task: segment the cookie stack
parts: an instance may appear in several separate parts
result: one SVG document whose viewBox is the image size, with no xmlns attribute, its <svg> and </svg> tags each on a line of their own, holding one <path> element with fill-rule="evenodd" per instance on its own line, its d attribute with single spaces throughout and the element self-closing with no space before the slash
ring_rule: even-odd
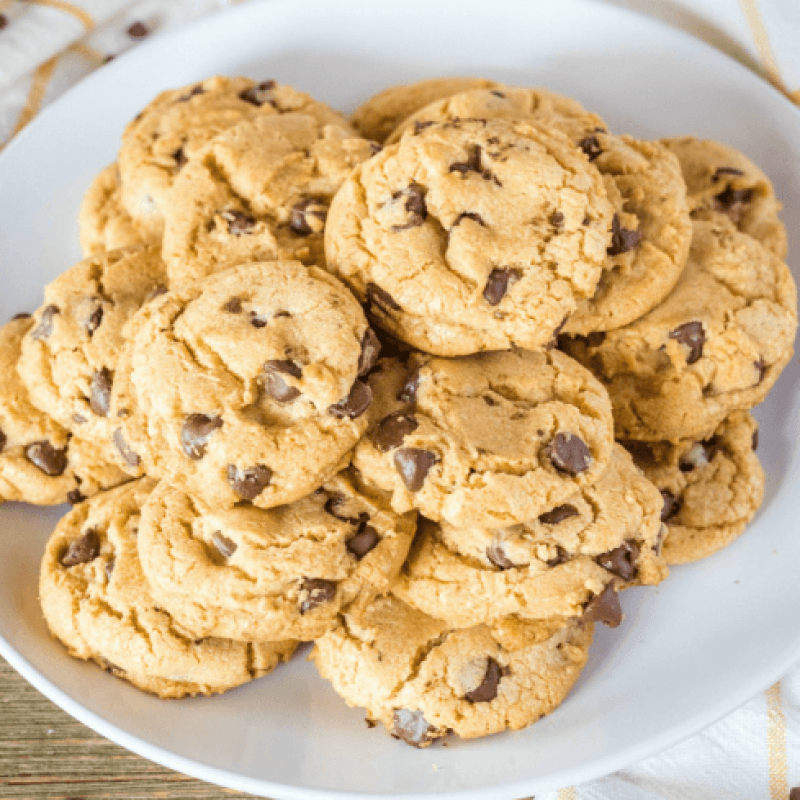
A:
<svg viewBox="0 0 800 800">
<path fill-rule="evenodd" d="M 648 142 L 610 133 L 604 121 L 568 97 L 476 79 L 440 79 L 389 89 L 366 102 L 349 120 L 307 95 L 271 81 L 219 77 L 158 95 L 126 128 L 117 163 L 99 174 L 85 196 L 78 221 L 86 258 L 47 287 L 41 309 L 0 329 L 0 356 L 17 376 L 1 398 L 0 498 L 74 505 L 48 543 L 41 573 L 41 603 L 51 630 L 72 652 L 161 697 L 220 692 L 265 674 L 292 655 L 299 641 L 315 641 L 312 660 L 341 696 L 406 743 L 420 747 L 451 733 L 470 738 L 530 724 L 562 702 L 586 663 L 595 623 L 620 624 L 619 590 L 664 581 L 668 565 L 708 556 L 740 534 L 762 501 L 763 474 L 754 451 L 758 432 L 747 410 L 762 400 L 791 356 L 796 320 L 795 288 L 784 262 L 785 240 L 772 187 L 755 165 L 726 146 L 690 138 Z"/>
</svg>

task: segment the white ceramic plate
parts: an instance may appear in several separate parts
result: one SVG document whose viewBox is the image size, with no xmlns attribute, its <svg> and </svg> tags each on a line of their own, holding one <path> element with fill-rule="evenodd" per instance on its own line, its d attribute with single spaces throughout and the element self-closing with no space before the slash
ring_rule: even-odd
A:
<svg viewBox="0 0 800 800">
<path fill-rule="evenodd" d="M 783 675 L 800 656 L 800 583 L 797 579 L 800 461 L 796 433 L 800 371 L 794 360 L 757 416 L 762 421 L 761 453 L 768 477 L 767 498 L 756 522 L 742 539 L 707 562 L 677 569 L 658 590 L 631 590 L 622 598 L 628 617 L 617 631 L 601 630 L 581 682 L 559 710 L 527 731 L 416 751 L 364 726 L 362 711 L 347 708 L 301 657 L 264 680 L 217 698 L 164 702 L 140 693 L 94 667 L 72 660 L 48 635 L 36 601 L 39 558 L 59 511 L 12 505 L 0 508 L 0 652 L 43 693 L 95 730 L 146 757 L 186 773 L 239 790 L 283 798 L 431 796 L 446 793 L 463 798 L 522 797 L 593 778 L 625 766 L 666 747 L 710 724 Z M 800 253 L 800 113 L 763 81 L 710 47 L 646 18 L 592 2 L 405 0 L 401 3 L 275 1 L 247 4 L 146 44 L 95 73 L 41 115 L 0 157 L 0 320 L 40 304 L 43 285 L 79 258 L 75 217 L 82 193 L 95 173 L 113 159 L 124 124 L 158 91 L 220 73 L 278 78 L 347 111 L 384 86 L 442 74 L 473 74 L 564 91 L 602 115 L 615 131 L 646 137 L 686 134 L 718 138 L 742 149 L 766 169 L 784 202 L 791 252 Z"/>
</svg>

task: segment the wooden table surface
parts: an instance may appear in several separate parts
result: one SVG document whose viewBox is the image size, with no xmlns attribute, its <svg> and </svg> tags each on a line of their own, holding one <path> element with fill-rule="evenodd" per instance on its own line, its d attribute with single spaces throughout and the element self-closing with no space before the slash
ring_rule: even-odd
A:
<svg viewBox="0 0 800 800">
<path fill-rule="evenodd" d="M 218 788 L 154 764 L 106 740 L 66 714 L 31 686 L 0 657 L 0 800 L 86 800 L 93 798 L 120 800 L 178 800 L 183 797 L 198 800 L 235 800 L 252 796 Z"/>
</svg>

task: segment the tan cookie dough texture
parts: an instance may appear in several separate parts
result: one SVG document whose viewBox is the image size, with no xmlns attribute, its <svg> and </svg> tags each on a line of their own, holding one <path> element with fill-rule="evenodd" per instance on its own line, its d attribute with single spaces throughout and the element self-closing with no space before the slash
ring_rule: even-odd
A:
<svg viewBox="0 0 800 800">
<path fill-rule="evenodd" d="M 782 206 L 776 198 L 772 184 L 764 172 L 741 152 L 728 145 L 711 140 L 701 140 L 689 136 L 661 140 L 678 158 L 686 184 L 689 203 L 693 218 L 712 220 L 718 216 L 727 217 L 743 232 L 754 237 L 779 258 L 785 259 L 787 250 L 787 239 L 785 227 L 778 217 Z"/>
<path fill-rule="evenodd" d="M 24 338 L 18 370 L 30 393 L 31 399 L 57 421 L 83 437 L 97 442 L 98 451 L 106 450 L 109 462 L 114 460 L 111 438 L 117 424 L 109 415 L 110 400 L 118 359 L 125 343 L 125 326 L 134 315 L 154 294 L 166 290 L 166 272 L 157 247 L 140 246 L 111 252 L 102 251 L 81 261 L 63 273 L 45 288 L 45 302 L 34 315 L 34 326 Z"/>
<path fill-rule="evenodd" d="M 593 295 L 609 243 L 612 210 L 599 174 L 561 133 L 544 131 L 526 123 L 500 120 L 442 122 L 408 134 L 354 171 L 334 198 L 326 224 L 325 243 L 328 268 L 348 283 L 380 325 L 396 337 L 424 351 L 440 355 L 460 355 L 519 346 L 532 349 L 546 345 L 580 299 Z"/>
<path fill-rule="evenodd" d="M 608 465 L 613 444 L 611 408 L 606 392 L 588 371 L 559 351 L 512 351 L 481 354 L 456 360 L 414 355 L 404 369 L 391 359 L 369 381 L 376 394 L 371 429 L 355 449 L 354 462 L 366 479 L 392 494 L 392 505 L 399 513 L 415 507 L 430 519 L 495 528 L 528 521 L 572 496 L 578 488 L 594 484 Z"/>
<path fill-rule="evenodd" d="M 351 124 L 366 138 L 382 143 L 397 126 L 400 122 L 413 113 L 436 100 L 461 92 L 478 88 L 492 88 L 499 85 L 490 80 L 478 78 L 444 77 L 423 80 L 412 84 L 403 84 L 390 87 L 373 96 L 355 110 L 350 119 Z"/>
<path fill-rule="evenodd" d="M 308 494 L 339 470 L 366 427 L 370 392 L 357 377 L 363 366 L 362 348 L 368 329 L 362 309 L 344 286 L 331 275 L 295 262 L 270 262 L 245 265 L 211 276 L 192 289 L 159 297 L 143 308 L 131 324 L 130 335 L 112 398 L 112 416 L 120 425 L 113 437 L 128 468 L 164 478 L 210 505 L 224 509 L 244 500 L 265 508 L 289 502 Z"/>
<path fill-rule="evenodd" d="M 225 511 L 205 508 L 181 492 L 161 484 L 144 508 L 138 542 L 141 560 L 157 601 L 196 636 L 220 636 L 241 640 L 314 639 L 331 627 L 339 610 L 368 604 L 377 594 L 385 593 L 404 561 L 416 529 L 416 514 L 396 515 L 383 497 L 362 491 L 351 471 L 333 477 L 323 488 L 291 504 L 268 510 L 244 507 Z"/>
<path fill-rule="evenodd" d="M 543 641 L 509 651 L 495 640 L 486 626 L 453 631 L 443 622 L 416 611 L 390 595 L 375 601 L 362 615 L 345 615 L 335 628 L 317 641 L 311 657 L 319 670 L 348 705 L 366 708 L 368 720 L 381 721 L 394 737 L 421 748 L 452 731 L 459 737 L 469 738 L 525 728 L 553 710 L 563 701 L 584 667 L 593 635 L 593 625 L 570 624 Z"/>
<path fill-rule="evenodd" d="M 40 505 L 53 505 L 69 502 L 76 503 L 93 494 L 127 480 L 127 475 L 106 459 L 96 443 L 77 438 L 34 405 L 25 386 L 17 376 L 16 369 L 24 336 L 35 323 L 30 317 L 26 316 L 11 321 L 0 328 L 0 372 L 4 377 L 0 391 L 0 501 L 22 501 Z"/>
<path fill-rule="evenodd" d="M 83 198 L 79 211 L 78 221 L 80 246 L 85 257 L 98 252 L 146 243 L 151 237 L 139 228 L 121 204 L 121 193 L 119 171 L 117 164 L 113 163 L 104 168 L 93 180 Z"/>
<path fill-rule="evenodd" d="M 259 116 L 295 112 L 308 113 L 329 120 L 331 124 L 347 124 L 341 115 L 306 94 L 271 80 L 258 82 L 242 77 L 225 77 L 217 76 L 195 84 L 161 93 L 126 127 L 118 155 L 122 190 L 122 204 L 132 218 L 150 236 L 160 236 L 163 226 L 163 210 L 169 203 L 169 193 L 175 178 L 186 164 L 191 162 L 200 148 L 221 132 L 244 120 Z"/>
<path fill-rule="evenodd" d="M 674 290 L 663 303 L 636 322 L 615 331 L 564 340 L 563 348 L 591 369 L 610 391 L 618 437 L 657 441 L 709 435 L 731 411 L 748 409 L 762 401 L 791 357 L 797 323 L 796 290 L 789 268 L 751 237 L 737 231 L 727 219 L 712 223 L 695 220 L 692 244 L 687 266 Z"/>
<path fill-rule="evenodd" d="M 484 529 L 468 524 L 456 526 L 425 521 L 393 592 L 410 605 L 457 628 L 494 623 L 508 616 L 530 619 L 581 616 L 587 604 L 613 582 L 614 587 L 657 584 L 667 576 L 666 566 L 656 551 L 660 544 L 662 499 L 659 492 L 634 465 L 627 453 L 617 444 L 608 468 L 594 485 L 584 488 L 564 503 L 523 524 L 496 530 Z"/>
<path fill-rule="evenodd" d="M 370 157 L 376 149 L 340 120 L 331 120 L 330 113 L 288 113 L 255 117 L 224 131 L 196 154 L 175 179 L 169 202 L 163 209 L 165 220 L 163 251 L 173 289 L 190 285 L 204 276 L 236 264 L 279 258 L 295 258 L 324 268 L 323 232 L 329 203 L 353 167 Z"/>
<path fill-rule="evenodd" d="M 663 547 L 663 554 L 669 564 L 683 564 L 704 558 L 724 548 L 739 536 L 754 517 L 763 499 L 765 476 L 755 451 L 758 439 L 757 423 L 748 412 L 734 412 L 706 439 L 698 441 L 690 439 L 671 444 L 666 442 L 623 442 L 649 479 L 660 489 L 663 497 L 662 517 L 668 530 Z"/>
<path fill-rule="evenodd" d="M 141 507 L 156 483 L 146 478 L 104 493 L 78 507 L 60 521 L 47 546 L 40 572 L 40 596 L 44 615 L 53 634 L 65 644 L 73 656 L 93 661 L 139 688 L 164 697 L 219 693 L 265 674 L 291 657 L 297 643 L 289 641 L 270 643 L 235 642 L 211 638 L 198 641 L 163 610 L 157 607 L 142 572 L 137 552 L 137 533 Z"/>
</svg>

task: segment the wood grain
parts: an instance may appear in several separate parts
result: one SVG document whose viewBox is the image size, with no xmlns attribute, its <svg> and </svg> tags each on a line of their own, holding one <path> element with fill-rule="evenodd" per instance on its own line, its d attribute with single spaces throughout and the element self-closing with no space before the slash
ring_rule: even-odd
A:
<svg viewBox="0 0 800 800">
<path fill-rule="evenodd" d="M 152 763 L 104 739 L 59 709 L 30 685 L 0 657 L 0 800 L 85 800 L 98 798 L 104 800 L 176 800 L 186 797 L 195 800 L 237 800 L 252 796 L 215 787 Z"/>
</svg>

